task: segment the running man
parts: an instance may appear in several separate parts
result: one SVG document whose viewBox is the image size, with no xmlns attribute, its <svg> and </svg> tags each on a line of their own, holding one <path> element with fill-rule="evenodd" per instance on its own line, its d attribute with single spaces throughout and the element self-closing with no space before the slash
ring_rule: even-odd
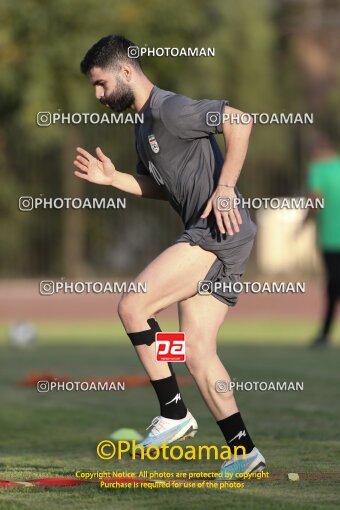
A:
<svg viewBox="0 0 340 510">
<path fill-rule="evenodd" d="M 261 471 L 265 466 L 265 460 L 252 441 L 236 404 L 232 391 L 224 381 L 229 382 L 230 378 L 216 352 L 216 338 L 229 306 L 236 306 L 237 293 L 223 290 L 223 284 L 237 282 L 245 270 L 256 232 L 256 225 L 251 221 L 247 208 L 237 208 L 234 199 L 241 197 L 236 185 L 247 151 L 251 125 L 223 122 L 223 114 L 242 114 L 239 110 L 229 107 L 226 100 L 196 100 L 161 89 L 152 83 L 143 72 L 139 58 L 129 58 L 129 47 L 136 45 L 123 37 L 110 35 L 101 39 L 89 49 L 81 63 L 81 71 L 90 78 L 98 100 L 118 113 L 130 108 L 144 115 L 144 122 L 136 125 L 135 132 L 138 161 L 135 176 L 118 171 L 98 146 L 95 157 L 79 146 L 75 163 L 75 176 L 93 183 L 112 186 L 120 190 L 140 197 L 167 200 L 182 218 L 185 228 L 181 236 L 140 273 L 134 282 L 147 282 L 147 294 L 125 294 L 119 302 L 118 312 L 123 325 L 149 378 L 159 400 L 161 414 L 152 420 L 150 432 L 140 445 L 145 446 L 168 444 L 194 436 L 197 431 L 197 422 L 184 404 L 172 364 L 155 360 L 155 333 L 161 330 L 156 320 L 156 313 L 178 302 L 179 330 L 186 333 L 186 366 L 193 377 L 205 402 L 217 423 L 229 447 L 243 446 L 247 456 L 238 456 L 222 464 L 223 479 L 232 479 L 235 473 Z M 224 159 L 214 137 L 218 133 L 222 133 L 228 150 Z"/>
</svg>

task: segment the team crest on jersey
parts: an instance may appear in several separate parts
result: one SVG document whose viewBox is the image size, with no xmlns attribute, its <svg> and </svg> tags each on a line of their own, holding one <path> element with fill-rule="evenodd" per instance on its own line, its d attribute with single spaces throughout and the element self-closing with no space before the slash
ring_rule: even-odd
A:
<svg viewBox="0 0 340 510">
<path fill-rule="evenodd" d="M 154 153 L 158 153 L 160 149 L 159 150 L 159 146 L 155 137 L 153 134 L 152 134 L 148 136 L 148 138 L 151 148 Z"/>
</svg>

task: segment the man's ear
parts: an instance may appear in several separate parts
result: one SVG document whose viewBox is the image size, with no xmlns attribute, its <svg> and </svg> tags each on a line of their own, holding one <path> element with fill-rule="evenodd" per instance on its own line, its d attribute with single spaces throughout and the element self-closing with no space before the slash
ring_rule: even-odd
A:
<svg viewBox="0 0 340 510">
<path fill-rule="evenodd" d="M 125 81 L 129 82 L 132 80 L 133 70 L 132 65 L 127 63 L 123 63 L 121 67 L 121 72 L 122 76 L 125 80 Z"/>
</svg>

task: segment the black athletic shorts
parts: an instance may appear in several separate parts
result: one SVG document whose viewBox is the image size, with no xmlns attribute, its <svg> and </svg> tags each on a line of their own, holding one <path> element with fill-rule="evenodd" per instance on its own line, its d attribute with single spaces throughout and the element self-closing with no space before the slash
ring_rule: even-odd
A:
<svg viewBox="0 0 340 510">
<path fill-rule="evenodd" d="M 242 235 L 241 231 L 243 224 L 240 227 L 240 233 L 236 233 L 232 236 L 225 235 L 221 235 L 217 230 L 214 217 L 212 221 L 210 214 L 208 225 L 205 220 L 205 226 L 197 226 L 185 230 L 179 238 L 173 243 L 187 242 L 193 245 L 197 245 L 206 250 L 215 254 L 217 258 L 209 270 L 203 281 L 203 284 L 198 282 L 198 291 L 202 294 L 211 294 L 220 301 L 232 307 L 236 305 L 239 293 L 236 287 L 236 291 L 232 288 L 233 284 L 240 281 L 241 277 L 245 272 L 247 263 L 253 246 L 257 228 L 255 224 L 248 218 L 241 218 L 252 223 L 247 225 L 247 231 L 251 230 L 251 235 L 246 240 Z"/>
</svg>

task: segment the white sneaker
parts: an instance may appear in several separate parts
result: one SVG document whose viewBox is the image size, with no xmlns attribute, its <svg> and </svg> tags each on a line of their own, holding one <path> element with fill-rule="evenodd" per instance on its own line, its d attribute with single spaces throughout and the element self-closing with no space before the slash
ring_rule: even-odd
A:
<svg viewBox="0 0 340 510">
<path fill-rule="evenodd" d="M 160 447 L 161 445 L 165 445 L 173 443 L 177 441 L 183 441 L 187 438 L 194 437 L 198 429 L 197 422 L 188 410 L 187 414 L 184 418 L 179 420 L 171 419 L 160 416 L 155 417 L 147 429 L 152 428 L 148 435 L 139 443 L 135 446 L 140 446 L 144 447 L 155 446 Z"/>
<path fill-rule="evenodd" d="M 244 457 L 241 455 L 235 456 L 232 460 L 226 461 L 222 465 L 220 470 L 221 474 L 221 477 L 215 480 L 219 482 L 224 481 L 228 481 L 237 479 L 241 480 L 242 478 L 238 476 L 236 478 L 236 474 L 244 473 L 259 472 L 263 471 L 265 467 L 265 459 L 255 446 L 252 451 Z"/>
</svg>

